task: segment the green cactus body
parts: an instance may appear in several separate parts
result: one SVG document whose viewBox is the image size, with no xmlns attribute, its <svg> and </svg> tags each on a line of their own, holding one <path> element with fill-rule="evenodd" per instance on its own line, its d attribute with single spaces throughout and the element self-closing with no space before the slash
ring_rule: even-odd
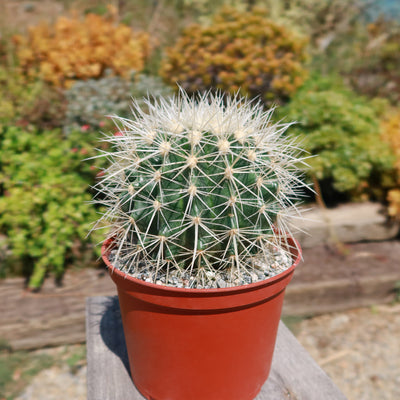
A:
<svg viewBox="0 0 400 400">
<path fill-rule="evenodd" d="M 262 112 L 262 105 L 254 105 L 241 98 L 203 95 L 191 100 L 182 90 L 179 96 L 168 100 L 161 99 L 154 105 L 148 103 L 149 115 L 137 107 L 133 121 L 114 117 L 123 136 L 109 138 L 116 150 L 106 154 L 113 161 L 98 186 L 106 197 L 101 202 L 109 208 L 103 218 L 111 219 L 113 226 L 110 233 L 122 255 L 131 259 L 130 268 L 174 269 L 194 276 L 196 280 L 204 279 L 204 271 L 212 272 L 229 269 L 237 271 L 251 269 L 269 245 L 278 245 L 289 230 L 288 214 L 302 184 L 297 178 L 298 150 L 281 136 L 288 125 L 274 125 L 269 122 L 272 111 Z"/>
</svg>

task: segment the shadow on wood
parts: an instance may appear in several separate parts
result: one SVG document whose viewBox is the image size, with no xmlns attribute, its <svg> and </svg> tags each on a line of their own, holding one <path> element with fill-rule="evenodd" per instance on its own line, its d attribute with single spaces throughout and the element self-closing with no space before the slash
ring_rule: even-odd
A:
<svg viewBox="0 0 400 400">
<path fill-rule="evenodd" d="M 104 311 L 101 317 L 100 326 L 100 334 L 103 341 L 107 348 L 119 358 L 125 367 L 128 374 L 130 375 L 129 361 L 125 341 L 119 305 L 118 297 L 107 297 L 104 306 Z M 110 334 L 111 330 L 115 333 Z"/>
<path fill-rule="evenodd" d="M 129 367 L 117 297 L 92 297 L 87 299 L 86 314 L 87 357 L 88 365 L 87 381 L 88 387 L 88 400 L 127 400 L 143 400 L 144 398 L 135 387 L 129 373 Z M 283 323 L 280 323 L 271 372 L 269 377 L 255 400 L 346 400 L 346 398 L 320 367 L 316 363 L 286 327 Z"/>
</svg>

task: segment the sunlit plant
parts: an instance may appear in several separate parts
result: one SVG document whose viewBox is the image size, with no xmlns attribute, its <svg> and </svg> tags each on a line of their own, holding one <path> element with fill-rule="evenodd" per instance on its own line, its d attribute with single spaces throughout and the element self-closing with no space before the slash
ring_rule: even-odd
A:
<svg viewBox="0 0 400 400">
<path fill-rule="evenodd" d="M 265 104 L 285 104 L 302 84 L 307 75 L 305 64 L 307 59 L 306 40 L 273 20 L 265 9 L 255 8 L 247 13 L 230 7 L 225 7 L 212 18 L 212 22 L 204 26 L 196 24 L 187 27 L 174 45 L 166 50 L 166 54 L 161 65 L 160 74 L 167 83 L 173 85 L 177 82 L 186 90 L 191 93 L 208 90 L 216 88 L 233 94 L 239 90 L 246 96 L 262 99 Z"/>
<path fill-rule="evenodd" d="M 301 151 L 292 140 L 287 139 L 284 134 L 290 124 L 271 123 L 272 110 L 264 111 L 262 104 L 251 102 L 242 97 L 207 93 L 190 98 L 182 89 L 177 96 L 147 101 L 145 112 L 134 102 L 132 119 L 113 117 L 120 132 L 119 136 L 111 135 L 105 139 L 114 149 L 99 155 L 109 158 L 110 164 L 97 186 L 98 194 L 94 201 L 105 206 L 106 210 L 100 219 L 111 222 L 108 237 L 112 239 L 120 269 L 135 276 L 142 271 L 148 271 L 148 281 L 156 283 L 161 272 L 190 278 L 190 287 L 204 287 L 222 272 L 229 286 L 237 285 L 245 274 L 255 270 L 277 249 L 289 254 L 287 238 L 292 232 L 292 218 L 300 215 L 294 203 L 301 197 L 305 185 L 300 178 L 299 167 L 305 163 Z"/>
</svg>

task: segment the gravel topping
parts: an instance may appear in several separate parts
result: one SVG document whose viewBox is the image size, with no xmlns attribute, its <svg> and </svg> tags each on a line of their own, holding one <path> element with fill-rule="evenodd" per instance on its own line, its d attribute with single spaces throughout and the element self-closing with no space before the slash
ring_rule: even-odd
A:
<svg viewBox="0 0 400 400">
<path fill-rule="evenodd" d="M 293 262 L 291 255 L 282 249 L 275 247 L 271 248 L 264 259 L 254 263 L 254 268 L 251 270 L 206 271 L 201 275 L 197 274 L 197 279 L 188 272 L 175 269 L 170 270 L 160 269 L 156 272 L 145 265 L 138 266 L 132 263 L 128 257 L 120 256 L 116 261 L 117 250 L 111 250 L 109 256 L 109 260 L 114 267 L 122 271 L 135 278 L 148 282 L 171 287 L 203 289 L 232 287 L 255 283 L 275 276 L 283 272 L 291 266 Z"/>
</svg>

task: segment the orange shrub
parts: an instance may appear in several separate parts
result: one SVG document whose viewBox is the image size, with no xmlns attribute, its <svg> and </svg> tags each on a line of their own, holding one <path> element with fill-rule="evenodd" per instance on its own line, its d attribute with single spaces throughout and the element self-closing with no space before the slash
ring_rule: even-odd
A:
<svg viewBox="0 0 400 400">
<path fill-rule="evenodd" d="M 400 110 L 382 122 L 382 136 L 384 140 L 389 143 L 396 157 L 395 166 L 397 173 L 397 184 L 400 185 Z M 388 211 L 390 216 L 395 217 L 400 219 L 400 188 L 394 188 L 388 192 L 387 199 L 389 203 Z"/>
<path fill-rule="evenodd" d="M 254 97 L 258 95 L 267 102 L 285 100 L 303 83 L 306 73 L 303 63 L 306 59 L 305 46 L 307 41 L 297 37 L 285 28 L 266 18 L 265 11 L 259 9 L 242 13 L 234 9 L 224 8 L 220 14 L 216 15 L 211 25 L 207 27 L 192 25 L 185 30 L 182 36 L 173 47 L 168 49 L 160 72 L 166 82 L 175 85 L 176 82 L 189 92 L 218 88 L 225 91 L 234 92 L 240 88 L 244 94 Z"/>
<path fill-rule="evenodd" d="M 144 63 L 149 51 L 148 35 L 142 32 L 134 33 L 128 26 L 116 24 L 111 18 L 88 13 L 83 20 L 75 16 L 70 18 L 59 17 L 55 24 L 51 26 L 44 24 L 31 28 L 27 36 L 15 36 L 14 41 L 17 47 L 17 55 L 23 72 L 30 77 L 38 74 L 46 81 L 58 86 L 68 87 L 76 79 L 82 80 L 101 77 L 106 69 L 110 69 L 117 75 L 128 76 L 131 70 L 140 71 L 144 68 Z"/>
<path fill-rule="evenodd" d="M 384 140 L 390 144 L 396 156 L 396 168 L 400 175 L 400 109 L 398 113 L 393 114 L 382 122 L 382 136 Z"/>
</svg>

